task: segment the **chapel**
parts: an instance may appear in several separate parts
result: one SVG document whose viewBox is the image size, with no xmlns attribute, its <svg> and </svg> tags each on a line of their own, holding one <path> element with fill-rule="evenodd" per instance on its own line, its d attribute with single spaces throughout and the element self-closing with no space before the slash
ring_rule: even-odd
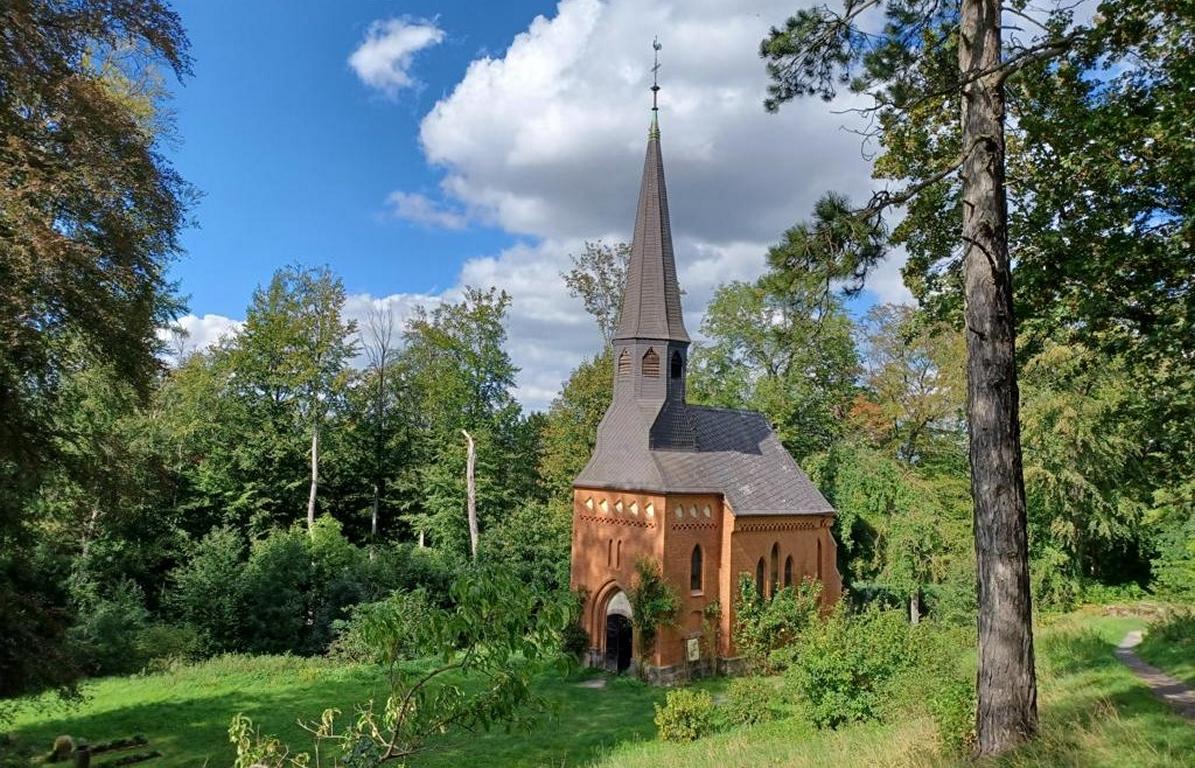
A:
<svg viewBox="0 0 1195 768">
<path fill-rule="evenodd" d="M 620 672 L 634 665 L 650 680 L 664 683 L 715 669 L 734 671 L 739 660 L 732 640 L 739 575 L 746 573 L 762 596 L 810 578 L 821 581 L 824 606 L 838 601 L 842 590 L 831 526 L 835 511 L 785 449 L 763 415 L 750 411 L 692 405 L 685 401 L 690 339 L 684 323 L 671 234 L 657 110 L 653 105 L 629 264 L 618 324 L 612 342 L 615 365 L 612 400 L 598 428 L 594 453 L 574 482 L 570 586 L 584 595 L 582 624 L 590 639 L 586 663 Z M 632 608 L 628 595 L 636 581 L 636 562 L 643 557 L 658 564 L 663 578 L 680 597 L 681 610 L 671 626 L 661 626 L 652 648 L 642 649 L 634 636 Z"/>
</svg>

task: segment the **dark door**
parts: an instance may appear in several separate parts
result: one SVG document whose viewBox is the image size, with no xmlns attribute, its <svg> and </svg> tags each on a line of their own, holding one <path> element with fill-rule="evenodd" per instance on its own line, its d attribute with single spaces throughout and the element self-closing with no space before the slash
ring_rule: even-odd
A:
<svg viewBox="0 0 1195 768">
<path fill-rule="evenodd" d="M 619 614 L 612 614 L 607 616 L 605 663 L 608 670 L 620 673 L 626 670 L 630 665 L 632 653 L 632 629 L 630 621 L 625 617 Z"/>
</svg>

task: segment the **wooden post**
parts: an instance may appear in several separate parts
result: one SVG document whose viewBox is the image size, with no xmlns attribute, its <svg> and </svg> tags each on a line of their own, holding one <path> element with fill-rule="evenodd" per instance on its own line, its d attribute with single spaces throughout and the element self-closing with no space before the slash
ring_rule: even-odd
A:
<svg viewBox="0 0 1195 768">
<path fill-rule="evenodd" d="M 471 435 L 467 431 L 461 430 L 467 441 L 467 460 L 466 473 L 467 495 L 467 513 L 472 557 L 475 561 L 477 557 L 478 539 L 479 535 L 476 508 L 475 469 L 475 443 Z"/>
</svg>

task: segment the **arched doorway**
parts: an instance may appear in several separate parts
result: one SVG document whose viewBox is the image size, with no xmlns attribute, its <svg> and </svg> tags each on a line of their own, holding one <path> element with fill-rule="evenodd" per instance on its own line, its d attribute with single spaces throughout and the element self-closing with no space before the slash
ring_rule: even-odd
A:
<svg viewBox="0 0 1195 768">
<path fill-rule="evenodd" d="M 625 593 L 619 590 L 610 598 L 606 608 L 606 624 L 605 667 L 610 671 L 621 673 L 631 665 L 633 646 L 633 636 L 630 604 Z"/>
</svg>

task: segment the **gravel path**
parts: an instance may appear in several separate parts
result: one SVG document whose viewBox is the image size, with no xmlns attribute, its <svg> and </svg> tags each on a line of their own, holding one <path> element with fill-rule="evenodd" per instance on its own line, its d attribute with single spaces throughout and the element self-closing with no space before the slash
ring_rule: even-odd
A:
<svg viewBox="0 0 1195 768">
<path fill-rule="evenodd" d="M 1132 649 L 1142 641 L 1142 631 L 1130 631 L 1115 650 L 1116 657 L 1150 688 L 1154 695 L 1168 704 L 1184 717 L 1195 721 L 1195 689 L 1142 660 Z"/>
</svg>

